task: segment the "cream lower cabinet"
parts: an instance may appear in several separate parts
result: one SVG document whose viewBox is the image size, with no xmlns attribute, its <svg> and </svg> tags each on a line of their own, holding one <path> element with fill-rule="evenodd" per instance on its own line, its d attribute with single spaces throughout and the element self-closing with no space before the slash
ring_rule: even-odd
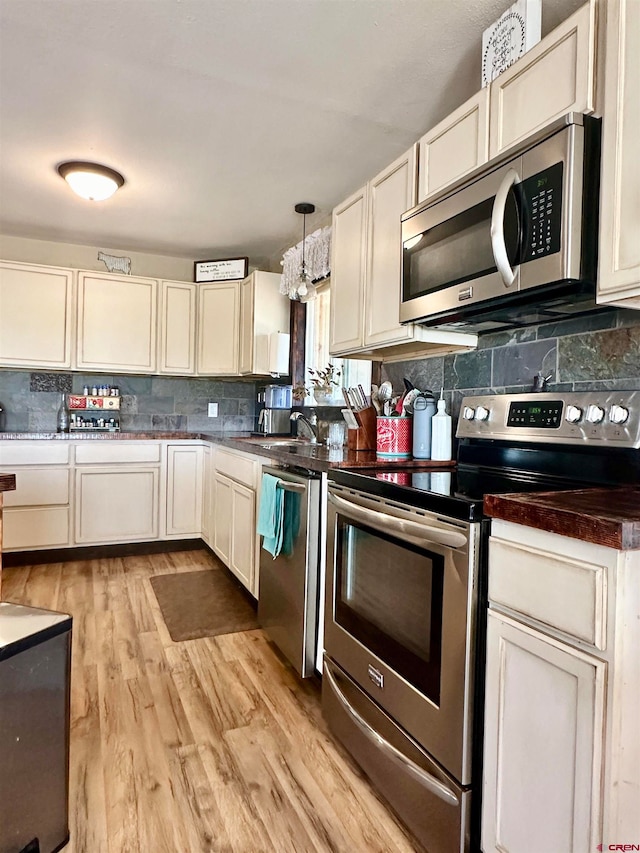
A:
<svg viewBox="0 0 640 853">
<path fill-rule="evenodd" d="M 158 281 L 151 279 L 80 271 L 78 276 L 77 336 L 76 367 L 88 371 L 155 373 L 157 362 L 157 315 Z"/>
<path fill-rule="evenodd" d="M 262 464 L 265 460 L 250 454 L 234 451 L 224 448 L 213 448 L 212 455 L 211 523 L 210 528 L 211 546 L 216 554 L 254 596 L 258 597 L 259 577 L 259 538 L 256 532 L 256 523 Z"/>
<path fill-rule="evenodd" d="M 166 509 L 165 530 L 167 537 L 197 537 L 201 535 L 203 511 L 203 447 L 191 442 L 187 445 L 167 445 L 166 472 Z"/>
<path fill-rule="evenodd" d="M 162 280 L 160 286 L 158 372 L 162 374 L 179 375 L 195 375 L 197 284 Z"/>
<path fill-rule="evenodd" d="M 490 84 L 489 157 L 493 158 L 569 112 L 590 113 L 594 111 L 596 94 L 596 0 L 590 0 L 551 32 Z"/>
<path fill-rule="evenodd" d="M 161 447 L 159 442 L 135 442 L 103 441 L 78 443 L 75 448 L 75 543 L 81 545 L 145 541 L 159 538 L 159 511 Z"/>
<path fill-rule="evenodd" d="M 640 197 L 640 168 L 638 156 L 638 140 L 640 136 L 640 96 L 638 92 L 640 77 L 640 4 L 635 0 L 609 0 L 607 7 L 606 55 L 604 68 L 605 86 L 603 128 L 598 289 L 598 301 L 640 310 L 640 212 L 638 204 Z"/>
<path fill-rule="evenodd" d="M 70 449 L 68 445 L 41 441 L 22 442 L 0 441 L 0 468 L 3 472 L 16 474 L 16 490 L 4 493 L 4 523 L 3 546 L 5 551 L 36 550 L 65 547 L 72 543 L 71 516 L 71 472 L 69 464 Z"/>
<path fill-rule="evenodd" d="M 7 262 L 3 261 L 0 265 L 0 365 L 8 367 L 51 369 L 70 369 L 72 362 L 72 344 L 74 276 L 73 270 Z"/>
<path fill-rule="evenodd" d="M 485 739 L 485 782 L 483 794 L 483 850 L 516 853 L 546 851 L 573 853 L 597 849 L 600 821 L 601 750 L 604 738 L 604 686 L 607 664 L 550 639 L 538 632 L 492 612 L 488 616 Z"/>
<path fill-rule="evenodd" d="M 387 361 L 422 355 L 426 356 L 475 347 L 478 336 L 427 329 L 413 324 L 400 325 L 399 318 L 402 270 L 401 215 L 416 203 L 416 145 L 333 211 L 331 297 L 330 320 L 330 355 Z"/>
<path fill-rule="evenodd" d="M 489 603 L 487 644 L 482 822 L 483 853 L 538 853 L 543 850 L 579 853 L 640 837 L 640 744 L 637 734 L 640 669 L 636 655 L 640 642 L 640 551 L 622 552 L 494 519 L 489 548 Z"/>
</svg>

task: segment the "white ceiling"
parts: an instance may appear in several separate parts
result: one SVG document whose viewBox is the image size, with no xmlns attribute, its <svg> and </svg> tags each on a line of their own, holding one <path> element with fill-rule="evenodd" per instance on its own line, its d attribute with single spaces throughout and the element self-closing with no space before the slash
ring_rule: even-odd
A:
<svg viewBox="0 0 640 853">
<path fill-rule="evenodd" d="M 293 209 L 296 202 L 309 201 L 317 206 L 316 222 L 327 218 L 333 206 L 407 149 L 418 137 L 479 88 L 482 31 L 510 5 L 510 0 L 65 0 L 0 0 L 0 233 L 33 238 L 199 259 L 245 255 L 258 267 L 301 237 L 302 221 Z M 57 163 L 72 159 L 97 160 L 122 172 L 127 183 L 110 201 L 87 203 L 74 196 L 56 172 Z M 580 6 L 583 0 L 543 0 L 543 35 Z"/>
</svg>

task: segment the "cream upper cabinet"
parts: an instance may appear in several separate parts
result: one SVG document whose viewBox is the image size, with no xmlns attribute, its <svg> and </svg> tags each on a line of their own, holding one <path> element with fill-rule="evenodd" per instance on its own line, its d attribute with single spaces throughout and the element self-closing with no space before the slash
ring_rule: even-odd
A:
<svg viewBox="0 0 640 853">
<path fill-rule="evenodd" d="M 198 284 L 197 374 L 202 375 L 233 375 L 239 373 L 239 339 L 241 292 L 242 281 L 234 281 L 221 284 Z"/>
<path fill-rule="evenodd" d="M 72 367 L 72 338 L 74 282 L 73 270 L 68 269 L 22 264 L 3 261 L 0 265 L 0 365 L 7 366 L 58 369 Z"/>
<path fill-rule="evenodd" d="M 416 145 L 408 151 L 377 176 L 368 184 L 368 221 L 365 300 L 364 298 L 364 346 L 386 345 L 411 339 L 413 332 L 413 325 L 400 326 L 399 317 L 402 254 L 401 243 L 401 215 L 416 204 Z"/>
<path fill-rule="evenodd" d="M 195 370 L 196 313 L 197 307 L 197 285 L 192 283 L 162 280 L 160 286 L 158 373 L 180 375 L 193 375 Z"/>
<path fill-rule="evenodd" d="M 490 106 L 489 157 L 494 157 L 547 125 L 568 112 L 590 113 L 594 111 L 595 94 L 596 0 L 591 0 L 556 28 L 490 84 Z"/>
<path fill-rule="evenodd" d="M 413 147 L 333 211 L 330 329 L 330 355 L 389 361 L 420 355 L 433 355 L 477 345 L 477 335 L 427 329 L 413 324 L 400 325 L 399 318 L 402 268 L 401 239 L 401 215 L 414 205 L 416 197 L 417 145 Z"/>
<path fill-rule="evenodd" d="M 154 279 L 87 272 L 78 272 L 78 306 L 76 367 L 80 369 L 95 371 L 156 373 L 157 351 L 157 308 L 158 282 Z"/>
<path fill-rule="evenodd" d="M 241 284 L 241 296 L 239 373 L 243 375 L 257 375 L 266 376 L 270 375 L 269 362 L 269 346 L 271 333 L 276 332 L 289 333 L 290 325 L 290 301 L 286 295 L 279 293 L 281 274 L 254 271 Z"/>
<path fill-rule="evenodd" d="M 638 140 L 640 136 L 640 4 L 635 0 L 609 0 L 607 7 L 606 53 L 604 66 L 605 86 L 603 117 L 602 173 L 601 177 L 598 300 L 640 310 L 640 160 L 638 156 Z"/>
<path fill-rule="evenodd" d="M 424 135 L 419 141 L 418 203 L 424 201 L 427 197 L 459 179 L 487 161 L 489 154 L 489 87 L 485 87 Z"/>
<path fill-rule="evenodd" d="M 330 312 L 330 353 L 335 356 L 363 346 L 364 324 L 363 308 L 364 304 L 366 255 L 367 187 L 363 187 L 333 210 L 332 219 L 331 307 Z"/>
</svg>

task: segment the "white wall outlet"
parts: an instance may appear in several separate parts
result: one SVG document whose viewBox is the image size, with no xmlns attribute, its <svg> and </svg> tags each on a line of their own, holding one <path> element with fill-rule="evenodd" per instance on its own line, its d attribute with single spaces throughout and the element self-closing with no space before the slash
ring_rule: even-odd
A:
<svg viewBox="0 0 640 853">
<path fill-rule="evenodd" d="M 218 417 L 218 410 L 219 404 L 216 402 L 208 402 L 208 417 Z"/>
</svg>

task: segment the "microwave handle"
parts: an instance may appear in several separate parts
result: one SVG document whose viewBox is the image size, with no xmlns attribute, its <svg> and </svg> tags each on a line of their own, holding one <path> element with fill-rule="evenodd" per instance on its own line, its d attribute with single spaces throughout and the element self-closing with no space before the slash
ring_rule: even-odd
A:
<svg viewBox="0 0 640 853">
<path fill-rule="evenodd" d="M 497 268 L 505 286 L 510 287 L 515 280 L 517 269 L 512 268 L 508 258 L 504 232 L 504 219 L 506 204 L 509 192 L 515 184 L 520 182 L 520 178 L 514 169 L 509 169 L 504 178 L 496 194 L 492 211 L 491 226 L 490 230 L 492 249 Z"/>
</svg>

